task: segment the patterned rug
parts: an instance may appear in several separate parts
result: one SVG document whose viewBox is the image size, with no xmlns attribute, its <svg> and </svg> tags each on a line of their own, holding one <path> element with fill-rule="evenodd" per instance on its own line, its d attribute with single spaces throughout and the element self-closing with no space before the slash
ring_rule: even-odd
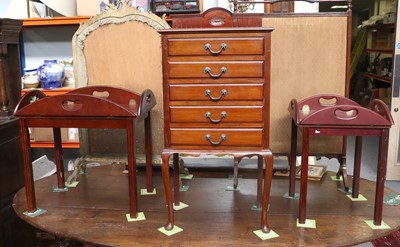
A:
<svg viewBox="0 0 400 247">
<path fill-rule="evenodd" d="M 399 247 L 400 245 L 400 230 L 397 231 L 382 238 L 381 238 L 373 240 L 370 242 L 376 247 L 383 247 L 387 246 L 394 247 Z"/>
</svg>

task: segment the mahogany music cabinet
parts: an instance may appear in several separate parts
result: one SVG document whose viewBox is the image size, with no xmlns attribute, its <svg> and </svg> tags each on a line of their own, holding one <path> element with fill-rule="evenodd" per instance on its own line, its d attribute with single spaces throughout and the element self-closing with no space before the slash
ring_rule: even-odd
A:
<svg viewBox="0 0 400 247">
<path fill-rule="evenodd" d="M 262 228 L 263 232 L 269 232 L 267 221 L 267 209 L 272 175 L 273 159 L 269 146 L 270 82 L 270 68 L 271 34 L 273 28 L 233 26 L 241 21 L 234 21 L 230 12 L 216 7 L 203 13 L 202 18 L 198 18 L 186 26 L 184 20 L 178 20 L 181 27 L 195 26 L 197 28 L 174 28 L 159 31 L 162 36 L 163 74 L 164 136 L 165 145 L 162 155 L 162 170 L 168 208 L 168 221 L 164 229 L 171 230 L 174 226 L 173 202 L 170 184 L 169 168 L 168 161 L 173 154 L 174 174 L 174 204 L 179 206 L 179 178 L 178 159 L 179 153 L 196 156 L 202 154 L 217 154 L 232 155 L 234 159 L 234 187 L 237 187 L 237 173 L 238 165 L 243 157 L 258 156 L 258 173 L 257 200 L 262 206 Z M 264 181 L 264 192 L 262 200 L 263 159 L 266 164 L 266 169 Z"/>
</svg>

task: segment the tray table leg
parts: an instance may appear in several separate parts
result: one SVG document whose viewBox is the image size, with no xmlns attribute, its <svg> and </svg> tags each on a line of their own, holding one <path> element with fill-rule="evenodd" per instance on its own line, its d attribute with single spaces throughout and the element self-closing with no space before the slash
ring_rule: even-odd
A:
<svg viewBox="0 0 400 247">
<path fill-rule="evenodd" d="M 128 121 L 126 132 L 127 132 L 127 144 L 128 170 L 129 194 L 130 216 L 132 218 L 137 218 L 137 189 L 136 168 L 136 162 L 134 150 L 134 126 L 133 121 Z"/>
<path fill-rule="evenodd" d="M 305 224 L 306 216 L 307 198 L 307 194 L 308 172 L 308 167 L 309 145 L 309 128 L 303 128 L 303 135 L 302 150 L 301 171 L 301 179 L 300 192 L 299 213 L 299 223 L 301 224 Z"/>
<path fill-rule="evenodd" d="M 289 178 L 289 196 L 291 197 L 295 197 L 295 193 L 296 173 L 296 164 L 297 144 L 297 127 L 293 120 L 292 119 L 291 136 L 291 149 L 289 157 L 289 173 L 290 171 Z"/>
<path fill-rule="evenodd" d="M 167 152 L 162 152 L 162 173 L 165 192 L 167 202 L 168 216 L 168 220 L 166 225 L 164 226 L 165 230 L 172 230 L 174 226 L 174 214 L 173 210 L 172 194 L 170 186 L 169 164 L 169 158 L 171 154 Z"/>
<path fill-rule="evenodd" d="M 150 112 L 149 110 L 148 115 L 145 119 L 144 124 L 145 134 L 145 138 L 146 166 L 147 187 L 147 192 L 150 193 L 153 191 L 154 187 L 152 177 L 153 177 L 152 172 L 152 149 L 151 130 L 151 123 Z"/>
<path fill-rule="evenodd" d="M 381 225 L 382 221 L 383 195 L 384 197 L 384 185 L 386 173 L 387 165 L 388 143 L 389 133 L 389 129 L 382 129 L 382 133 L 379 140 L 379 150 L 377 174 L 376 189 L 375 201 L 374 216 L 374 225 Z"/>
<path fill-rule="evenodd" d="M 30 149 L 30 142 L 29 131 L 26 126 L 25 121 L 20 120 L 19 122 L 20 134 L 20 138 L 22 150 L 23 156 L 22 154 L 24 169 L 24 174 L 25 186 L 27 205 L 27 213 L 33 213 L 37 210 L 36 205 L 35 191 L 33 177 L 33 170 Z"/>
<path fill-rule="evenodd" d="M 53 128 L 53 132 L 55 151 L 55 157 L 57 173 L 57 186 L 59 191 L 61 191 L 65 189 L 66 188 L 65 183 L 64 169 L 62 155 L 62 146 L 61 141 L 62 143 L 61 133 L 61 129 L 59 128 Z"/>
<path fill-rule="evenodd" d="M 362 136 L 357 136 L 356 139 L 355 145 L 354 164 L 353 180 L 352 197 L 354 198 L 358 198 L 359 194 L 359 187 L 360 175 L 361 165 L 362 145 Z"/>
<path fill-rule="evenodd" d="M 263 158 L 264 158 L 266 166 L 265 171 L 264 185 L 263 198 L 262 204 L 261 221 L 261 230 L 265 233 L 271 232 L 268 226 L 267 219 L 268 208 L 270 195 L 271 184 L 273 171 L 273 157 L 272 153 L 268 153 L 270 154 L 264 154 Z"/>
</svg>

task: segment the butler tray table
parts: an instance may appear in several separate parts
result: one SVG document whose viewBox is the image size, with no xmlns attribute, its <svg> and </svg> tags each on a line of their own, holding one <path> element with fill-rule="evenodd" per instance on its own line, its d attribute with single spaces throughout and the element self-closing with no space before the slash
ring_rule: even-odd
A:
<svg viewBox="0 0 400 247">
<path fill-rule="evenodd" d="M 65 191 L 65 186 L 64 169 L 62 159 L 61 128 L 67 128 L 71 127 L 82 128 L 122 128 L 126 130 L 127 136 L 127 147 L 129 194 L 129 202 L 130 210 L 129 215 L 132 219 L 137 217 L 137 195 L 136 162 L 134 152 L 134 130 L 136 122 L 144 119 L 145 122 L 146 162 L 147 184 L 147 192 L 153 191 L 151 155 L 150 110 L 156 105 L 156 100 L 151 90 L 145 90 L 140 94 L 120 88 L 104 86 L 90 86 L 76 89 L 66 94 L 48 97 L 42 92 L 38 90 L 33 90 L 27 93 L 22 97 L 15 110 L 15 116 L 19 118 L 21 141 L 23 157 L 27 203 L 27 216 L 35 216 L 43 211 L 35 206 L 36 204 L 30 148 L 29 127 L 42 127 L 53 128 L 57 174 L 57 191 Z"/>
</svg>

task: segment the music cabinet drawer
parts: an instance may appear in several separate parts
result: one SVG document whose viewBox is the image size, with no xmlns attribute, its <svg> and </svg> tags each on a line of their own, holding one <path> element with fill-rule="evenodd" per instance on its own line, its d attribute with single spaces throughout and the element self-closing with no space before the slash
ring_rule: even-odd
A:
<svg viewBox="0 0 400 247">
<path fill-rule="evenodd" d="M 239 37 L 237 38 L 234 37 L 230 38 L 213 38 L 175 39 L 169 39 L 168 42 L 169 56 L 183 56 L 187 55 L 191 56 L 218 55 L 263 55 L 265 51 L 265 45 L 263 37 Z"/>
<path fill-rule="evenodd" d="M 205 78 L 209 79 L 228 78 L 264 78 L 264 61 L 226 61 L 224 62 L 169 62 L 168 66 L 169 70 L 169 78 L 173 79 L 184 78 Z"/>
<path fill-rule="evenodd" d="M 256 107 L 243 107 L 245 106 L 237 107 L 230 106 L 226 107 L 197 107 L 175 106 L 171 106 L 170 109 L 170 123 L 216 123 L 214 124 L 222 123 L 260 123 L 264 120 L 262 116 L 263 110 L 262 106 Z"/>
<path fill-rule="evenodd" d="M 170 84 L 170 90 L 169 95 L 171 101 L 187 101 L 191 100 L 200 101 L 212 101 L 216 102 L 220 101 L 237 100 L 263 100 L 263 84 L 227 84 L 223 85 L 203 84 L 191 84 L 187 85 L 177 84 Z"/>
<path fill-rule="evenodd" d="M 174 145 L 204 146 L 212 147 L 215 146 L 221 147 L 226 146 L 226 147 L 231 146 L 261 147 L 262 143 L 263 133 L 262 129 L 179 129 L 171 128 L 170 131 L 171 144 Z"/>
</svg>

